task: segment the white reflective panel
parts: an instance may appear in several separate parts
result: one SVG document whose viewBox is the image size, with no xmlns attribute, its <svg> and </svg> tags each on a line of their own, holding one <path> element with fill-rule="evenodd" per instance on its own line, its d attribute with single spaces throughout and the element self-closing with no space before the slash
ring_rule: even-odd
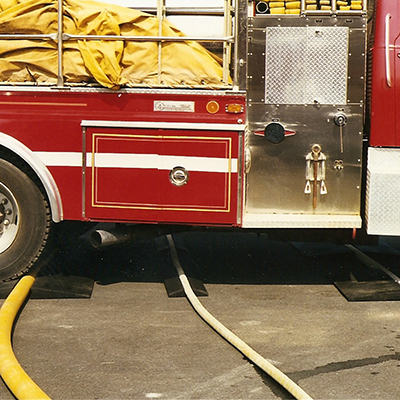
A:
<svg viewBox="0 0 400 400">
<path fill-rule="evenodd" d="M 169 12 L 173 14 L 174 10 L 179 11 L 179 15 L 167 15 L 167 19 L 187 36 L 208 37 L 224 37 L 224 19 L 223 15 L 182 15 L 185 11 L 192 12 L 199 9 L 199 13 L 223 13 L 224 9 L 224 0 L 165 0 L 165 4 Z M 157 0 L 103 0 L 102 2 L 126 7 L 153 13 L 155 14 L 157 10 Z"/>
<path fill-rule="evenodd" d="M 168 20 L 188 36 L 203 37 L 224 37 L 224 20 L 223 16 L 185 16 L 179 15 L 174 16 L 172 15 L 167 17 L 167 21 Z"/>
<path fill-rule="evenodd" d="M 170 8 L 188 9 L 192 11 L 195 9 L 202 9 L 218 11 L 223 11 L 224 7 L 224 0 L 165 0 L 165 7 Z M 139 9 L 157 9 L 157 0 L 101 0 L 105 3 L 115 4 L 127 7 Z"/>
<path fill-rule="evenodd" d="M 212 8 L 216 8 L 223 9 L 224 5 L 224 0 L 165 0 L 166 5 L 167 7 L 184 8 Z"/>
<path fill-rule="evenodd" d="M 118 5 L 130 8 L 141 9 L 147 9 L 151 8 L 156 9 L 157 7 L 157 0 L 102 0 L 102 2 L 112 4 Z"/>
</svg>

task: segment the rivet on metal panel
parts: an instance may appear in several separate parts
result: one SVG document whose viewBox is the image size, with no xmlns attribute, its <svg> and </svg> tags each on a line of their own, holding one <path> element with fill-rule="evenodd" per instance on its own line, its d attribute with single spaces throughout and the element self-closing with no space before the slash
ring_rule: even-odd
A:
<svg viewBox="0 0 400 400">
<path fill-rule="evenodd" d="M 338 171 L 342 171 L 344 167 L 343 164 L 343 160 L 335 160 L 334 165 L 335 170 Z"/>
</svg>

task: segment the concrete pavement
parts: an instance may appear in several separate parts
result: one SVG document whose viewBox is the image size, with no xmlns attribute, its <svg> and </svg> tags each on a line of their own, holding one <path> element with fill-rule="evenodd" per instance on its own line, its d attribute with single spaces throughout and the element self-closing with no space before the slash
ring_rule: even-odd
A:
<svg viewBox="0 0 400 400">
<path fill-rule="evenodd" d="M 168 298 L 162 280 L 165 252 L 157 253 L 155 240 L 140 244 L 119 246 L 104 252 L 93 252 L 83 249 L 70 250 L 59 264 L 70 263 L 70 267 L 91 264 L 91 270 L 96 282 L 90 299 L 68 299 L 30 300 L 20 315 L 14 334 L 14 349 L 18 360 L 32 378 L 51 398 L 59 399 L 291 399 L 290 395 L 222 339 L 197 316 L 185 298 Z M 198 265 L 193 273 L 202 275 L 210 296 L 201 298 L 201 302 L 213 315 L 296 382 L 315 399 L 399 399 L 400 349 L 400 303 L 395 301 L 365 302 L 348 302 L 329 281 L 332 270 L 341 273 L 353 262 L 347 253 L 316 249 L 316 255 L 307 254 L 286 243 L 271 243 L 266 237 L 196 234 L 177 235 L 176 241 L 184 263 Z M 394 247 L 392 254 L 376 255 L 392 264 L 398 259 Z M 2 383 L 0 387 L 0 398 L 5 400 L 13 398 Z"/>
</svg>

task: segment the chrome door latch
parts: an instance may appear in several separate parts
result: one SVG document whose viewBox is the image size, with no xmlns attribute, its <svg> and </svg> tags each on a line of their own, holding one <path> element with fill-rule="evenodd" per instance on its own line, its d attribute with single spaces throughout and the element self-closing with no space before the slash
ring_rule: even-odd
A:
<svg viewBox="0 0 400 400">
<path fill-rule="evenodd" d="M 343 137 L 343 128 L 346 124 L 347 122 L 347 118 L 345 114 L 343 113 L 337 113 L 334 117 L 334 123 L 339 127 L 340 143 L 340 152 L 342 153 L 344 152 Z"/>
<path fill-rule="evenodd" d="M 311 151 L 306 157 L 306 183 L 304 193 L 307 194 L 313 194 L 313 208 L 317 208 L 317 203 L 318 183 L 320 186 L 319 191 L 321 195 L 327 194 L 327 189 L 325 184 L 326 156 L 322 153 L 320 144 L 314 144 L 311 149 Z"/>
</svg>

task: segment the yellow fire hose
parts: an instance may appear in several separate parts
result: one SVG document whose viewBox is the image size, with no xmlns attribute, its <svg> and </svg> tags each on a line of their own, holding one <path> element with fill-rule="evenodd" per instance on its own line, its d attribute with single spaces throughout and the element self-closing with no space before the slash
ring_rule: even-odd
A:
<svg viewBox="0 0 400 400">
<path fill-rule="evenodd" d="M 218 333 L 250 360 L 253 362 L 283 387 L 297 399 L 300 400 L 313 400 L 310 396 L 293 381 L 254 350 L 228 329 L 207 311 L 195 295 L 185 274 L 180 263 L 172 236 L 167 234 L 167 239 L 170 247 L 172 259 L 175 267 L 178 271 L 179 277 L 186 295 L 193 307 L 200 316 L 206 322 Z"/>
<path fill-rule="evenodd" d="M 23 276 L 4 302 L 0 310 L 0 374 L 6 384 L 18 400 L 48 400 L 51 398 L 41 390 L 37 385 L 26 373 L 20 365 L 13 352 L 11 341 L 11 334 L 15 319 L 27 296 L 35 280 L 38 271 L 32 271 L 29 275 Z M 176 268 L 185 293 L 188 299 L 196 311 L 213 329 L 265 372 L 275 380 L 298 400 L 313 400 L 310 396 L 293 381 L 229 330 L 207 311 L 196 297 L 182 268 L 178 257 L 174 242 L 171 235 L 167 235 L 173 261 Z"/>
<path fill-rule="evenodd" d="M 27 275 L 22 277 L 4 302 L 0 310 L 0 374 L 7 386 L 17 399 L 34 400 L 50 399 L 23 370 L 15 356 L 12 348 L 11 339 L 14 321 L 30 290 L 35 280 L 38 271 L 34 271 Z"/>
</svg>

